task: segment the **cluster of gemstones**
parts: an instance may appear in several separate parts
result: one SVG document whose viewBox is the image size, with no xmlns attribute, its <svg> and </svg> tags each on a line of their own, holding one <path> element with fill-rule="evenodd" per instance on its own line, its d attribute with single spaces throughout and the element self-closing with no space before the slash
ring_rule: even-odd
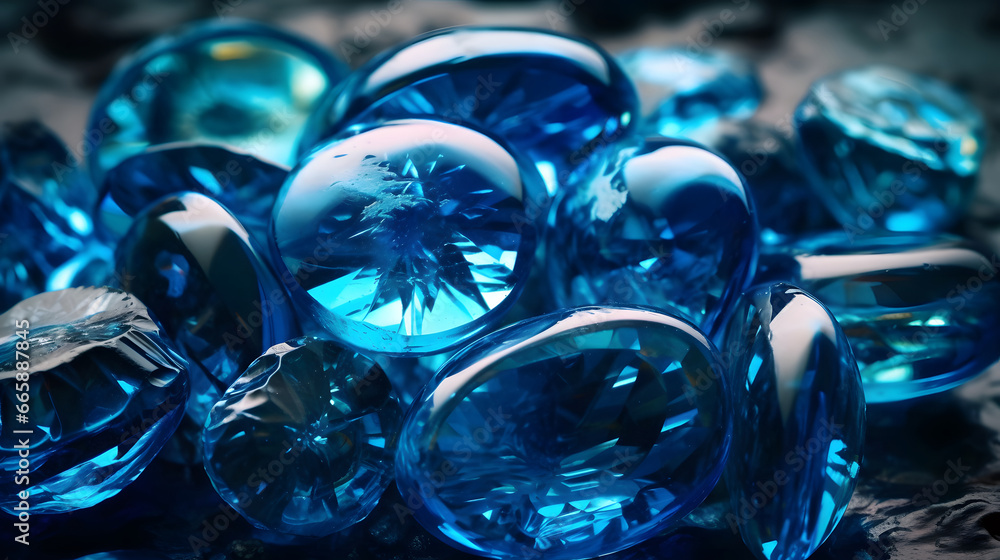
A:
<svg viewBox="0 0 1000 560">
<path fill-rule="evenodd" d="M 159 38 L 120 63 L 97 97 L 80 151 L 86 165 L 38 122 L 8 124 L 0 138 L 0 270 L 4 276 L 0 323 L 0 466 L 27 476 L 0 478 L 0 507 L 10 515 L 66 512 L 95 506 L 129 485 L 155 459 L 203 467 L 221 498 L 260 530 L 304 537 L 330 536 L 366 518 L 392 483 L 427 531 L 457 549 L 492 558 L 586 559 L 625 549 L 682 523 L 717 487 L 728 496 L 715 522 L 737 529 L 751 552 L 764 560 L 805 560 L 833 533 L 853 493 L 862 463 L 867 403 L 900 401 L 951 389 L 1000 359 L 1000 291 L 993 259 L 974 243 L 945 234 L 969 204 L 984 149 L 983 117 L 946 84 L 889 67 L 851 69 L 816 82 L 797 108 L 792 135 L 749 120 L 765 93 L 752 65 L 728 54 L 653 47 L 613 57 L 589 41 L 534 29 L 452 28 L 424 35 L 380 55 L 352 73 L 319 46 L 264 25 L 215 21 Z"/>
</svg>

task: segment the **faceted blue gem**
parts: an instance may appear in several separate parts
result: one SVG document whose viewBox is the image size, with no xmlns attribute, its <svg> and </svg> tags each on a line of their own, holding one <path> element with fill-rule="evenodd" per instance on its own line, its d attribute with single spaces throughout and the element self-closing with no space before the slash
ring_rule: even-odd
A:
<svg viewBox="0 0 1000 560">
<path fill-rule="evenodd" d="M 642 48 L 622 54 L 617 58 L 623 69 L 635 84 L 642 105 L 642 120 L 640 130 L 644 136 L 660 136 L 695 139 L 704 142 L 721 119 L 746 119 L 756 111 L 763 97 L 763 90 L 754 67 L 749 61 L 725 52 L 708 50 L 694 53 L 686 47 L 676 47 Z"/>
<path fill-rule="evenodd" d="M 287 165 L 296 163 L 295 151 L 306 119 L 324 93 L 346 74 L 346 69 L 321 47 L 277 29 L 253 22 L 199 22 L 174 34 L 162 36 L 119 63 L 98 94 L 84 138 L 88 146 L 88 165 L 95 184 L 102 185 L 104 174 L 122 160 L 149 147 L 179 141 L 233 146 L 262 160 Z"/>
<path fill-rule="evenodd" d="M 985 127 L 982 115 L 970 102 L 941 82 L 888 67 L 872 66 L 843 72 L 816 82 L 797 110 L 795 117 L 801 144 L 801 153 L 815 189 L 841 223 L 858 233 L 872 231 L 924 232 L 945 229 L 955 222 L 971 199 L 984 151 Z"/>
<path fill-rule="evenodd" d="M 535 229 L 525 207 L 525 194 L 541 184 L 533 169 L 519 168 L 516 158 L 494 140 L 470 129 L 436 121 L 408 120 L 394 122 L 326 145 L 311 154 L 292 173 L 278 197 L 273 220 L 275 258 L 287 267 L 282 276 L 304 288 L 304 306 L 328 332 L 354 347 L 392 355 L 425 355 L 445 351 L 497 323 L 521 293 L 534 258 Z"/>
<path fill-rule="evenodd" d="M 787 242 L 791 237 L 819 231 L 837 229 L 839 225 L 809 185 L 808 180 L 801 169 L 794 146 L 787 136 L 777 129 L 751 121 L 721 123 L 711 146 L 730 161 L 746 181 L 752 196 L 763 243 L 772 244 Z"/>
<path fill-rule="evenodd" d="M 733 510 L 725 515 L 732 531 L 739 530 L 746 545 L 757 557 L 766 560 L 805 560 L 830 536 L 845 511 L 856 486 L 865 434 L 865 395 L 850 344 L 832 314 L 815 298 L 796 287 L 785 284 L 762 285 L 747 292 L 735 309 L 724 337 L 723 353 L 729 360 L 734 411 L 733 441 L 725 475 Z"/>
<path fill-rule="evenodd" d="M 342 86 L 324 102 L 302 143 L 301 151 L 306 152 L 324 138 L 353 125 L 377 123 L 407 117 L 438 117 L 453 123 L 479 127 L 502 138 L 536 164 L 552 196 L 559 185 L 575 184 L 597 171 L 596 164 L 605 158 L 615 143 L 632 136 L 638 116 L 638 101 L 634 88 L 613 58 L 597 45 L 584 40 L 535 29 L 460 27 L 432 32 L 378 56 L 347 78 Z"/>
<path fill-rule="evenodd" d="M 0 290 L 0 309 L 5 309 L 39 292 L 57 290 L 75 286 L 104 284 L 111 273 L 111 249 L 94 236 L 92 223 L 89 213 L 94 204 L 96 194 L 74 157 L 56 135 L 35 120 L 5 125 L 0 133 L 0 277 L 3 281 Z"/>
<path fill-rule="evenodd" d="M 200 193 L 216 199 L 235 215 L 256 240 L 266 246 L 268 225 L 275 198 L 288 172 L 288 168 L 263 161 L 249 154 L 216 146 L 190 143 L 180 143 L 154 146 L 124 160 L 106 174 L 101 190 L 102 206 L 102 222 L 120 237 L 137 214 L 161 197 L 186 191 Z"/>
<path fill-rule="evenodd" d="M 617 551 L 653 536 L 687 514 L 709 494 L 722 473 L 731 433 L 729 402 L 721 359 L 714 346 L 696 327 L 683 320 L 643 308 L 588 307 L 558 312 L 528 320 L 478 339 L 445 364 L 411 408 L 403 425 L 396 460 L 397 484 L 406 503 L 420 504 L 412 513 L 424 527 L 456 548 L 495 558 L 542 557 L 553 560 L 588 558 Z"/>
<path fill-rule="evenodd" d="M 212 410 L 204 435 L 205 469 L 219 494 L 256 527 L 297 535 L 322 536 L 342 530 L 367 517 L 392 479 L 393 459 L 402 413 L 385 373 L 375 362 L 336 343 L 314 338 L 301 338 L 272 347 L 249 367 Z"/>
<path fill-rule="evenodd" d="M 723 310 L 732 304 L 750 280 L 757 254 L 757 228 L 749 196 L 740 175 L 718 155 L 684 140 L 650 140 L 643 148 L 622 150 L 620 161 L 607 167 L 602 175 L 577 192 L 568 194 L 558 202 L 547 237 L 549 282 L 558 305 L 565 306 L 610 303 L 638 304 L 679 311 L 697 324 L 709 327 Z"/>
<path fill-rule="evenodd" d="M 129 291 L 146 304 L 163 328 L 164 333 L 190 363 L 192 389 L 188 412 L 197 427 L 203 425 L 208 412 L 229 385 L 257 358 L 270 347 L 293 336 L 297 327 L 288 296 L 260 250 L 237 220 L 214 200 L 198 193 L 182 193 L 164 199 L 140 213 L 115 252 L 116 276 L 122 289 Z"/>
<path fill-rule="evenodd" d="M 903 400 L 944 391 L 969 380 L 1000 359 L 1000 281 L 996 277 L 1000 263 L 995 255 L 989 258 L 979 247 L 954 237 L 930 234 L 899 234 L 868 238 L 852 238 L 846 234 L 831 234 L 805 238 L 763 259 L 772 266 L 770 277 L 786 279 L 809 291 L 832 311 L 846 333 L 861 369 L 867 403 Z"/>
<path fill-rule="evenodd" d="M 141 473 L 172 434 L 181 419 L 189 390 L 184 361 L 167 346 L 145 308 L 131 295 L 108 288 L 77 288 L 34 295 L 0 316 L 0 470 L 11 474 L 19 468 L 19 442 L 29 440 L 30 462 L 27 476 L 31 485 L 16 484 L 14 475 L 0 480 L 0 509 L 17 516 L 18 492 L 28 490 L 31 513 L 59 513 L 90 507 L 118 493 Z M 30 366 L 26 381 L 16 366 L 16 350 L 28 355 Z M 16 412 L 26 382 L 28 398 L 27 421 Z M 31 430 L 31 435 L 15 434 L 13 430 Z M 28 327 L 14 326 L 24 320 Z"/>
</svg>

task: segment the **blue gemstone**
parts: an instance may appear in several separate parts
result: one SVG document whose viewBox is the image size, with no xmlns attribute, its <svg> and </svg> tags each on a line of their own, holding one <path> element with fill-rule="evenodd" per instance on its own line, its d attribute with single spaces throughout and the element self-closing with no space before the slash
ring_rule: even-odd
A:
<svg viewBox="0 0 1000 560">
<path fill-rule="evenodd" d="M 314 338 L 303 338 L 274 346 L 248 368 L 212 410 L 204 435 L 205 468 L 218 493 L 256 527 L 298 535 L 321 536 L 345 529 L 367 517 L 392 479 L 393 459 L 402 413 L 385 373 L 374 361 L 332 342 Z"/>
<path fill-rule="evenodd" d="M 738 296 L 750 280 L 757 254 L 757 231 L 751 201 L 737 172 L 718 155 L 682 140 L 651 140 L 641 149 L 623 150 L 620 162 L 609 166 L 599 178 L 558 202 L 547 237 L 549 282 L 558 305 L 566 306 L 608 303 L 640 304 L 682 312 L 687 318 L 707 328 Z"/>
<path fill-rule="evenodd" d="M 0 135 L 0 277 L 3 281 L 0 290 L 0 309 L 5 309 L 37 293 L 82 285 L 98 285 L 106 283 L 111 271 L 111 250 L 93 234 L 93 226 L 89 213 L 94 204 L 96 194 L 74 157 L 55 134 L 36 121 L 5 124 Z"/>
<path fill-rule="evenodd" d="M 640 129 L 643 135 L 706 140 L 721 119 L 748 119 L 757 109 L 763 97 L 763 90 L 754 67 L 749 61 L 725 52 L 708 50 L 693 52 L 686 47 L 642 48 L 622 54 L 617 58 L 623 69 L 635 84 L 642 106 L 642 122 Z"/>
<path fill-rule="evenodd" d="M 523 287 L 534 258 L 535 230 L 525 211 L 525 194 L 541 185 L 533 170 L 520 170 L 516 159 L 495 140 L 467 128 L 435 121 L 409 120 L 395 122 L 328 144 L 311 154 L 294 170 L 279 195 L 273 218 L 274 246 L 279 260 L 288 268 L 282 275 L 305 289 L 304 306 L 326 330 L 352 346 L 381 353 L 411 356 L 443 352 L 495 324 L 516 300 Z"/>
<path fill-rule="evenodd" d="M 492 558 L 542 557 L 552 560 L 589 558 L 623 549 L 650 537 L 686 515 L 707 496 L 721 475 L 730 440 L 730 411 L 720 358 L 713 344 L 690 323 L 649 309 L 591 307 L 563 311 L 522 322 L 484 337 L 458 353 L 440 371 L 410 409 L 401 432 L 396 467 L 397 484 L 417 520 L 432 533 L 457 548 Z"/>
<path fill-rule="evenodd" d="M 115 551 L 92 554 L 78 558 L 77 560 L 167 560 L 167 557 L 157 552 L 147 551 L 119 550 L 121 551 Z"/>
<path fill-rule="evenodd" d="M 833 315 L 815 298 L 796 287 L 785 284 L 764 285 L 748 291 L 735 309 L 724 337 L 723 353 L 729 360 L 734 411 L 733 441 L 725 475 L 733 510 L 725 516 L 732 531 L 738 529 L 753 555 L 764 560 L 805 560 L 828 538 L 838 524 L 854 491 L 862 459 L 865 430 L 865 397 L 857 365 L 849 343 Z"/>
<path fill-rule="evenodd" d="M 860 366 L 867 402 L 873 403 L 903 400 L 948 390 L 979 374 L 1000 358 L 1000 281 L 996 277 L 999 264 L 997 256 L 988 257 L 976 246 L 954 237 L 930 234 L 899 234 L 870 238 L 851 238 L 846 233 L 807 237 L 762 259 L 773 266 L 771 277 L 786 279 L 809 291 L 832 311 L 845 331 Z"/>
<path fill-rule="evenodd" d="M 787 242 L 794 236 L 838 228 L 839 225 L 809 185 L 808 180 L 801 169 L 794 146 L 787 136 L 777 129 L 751 121 L 721 123 L 711 146 L 730 161 L 745 179 L 752 196 L 763 243 L 774 244 Z"/>
<path fill-rule="evenodd" d="M 15 476 L 0 479 L 0 509 L 17 516 L 18 492 L 28 490 L 31 513 L 59 513 L 90 507 L 118 493 L 141 473 L 172 434 L 181 419 L 188 394 L 188 381 L 183 360 L 167 347 L 146 309 L 131 295 L 107 288 L 76 288 L 37 295 L 18 304 L 0 316 L 0 418 L 0 470 L 10 474 L 19 468 L 19 441 L 29 439 L 30 463 L 28 470 L 29 486 L 15 484 Z M 15 350 L 30 355 L 28 381 L 16 377 Z M 25 382 L 29 385 L 27 422 L 19 421 L 15 409 Z M 29 324 L 25 330 L 14 325 L 21 320 Z M 14 434 L 14 430 L 32 430 L 28 435 Z M 20 335 L 26 330 L 27 346 Z"/>
<path fill-rule="evenodd" d="M 305 121 L 325 92 L 346 75 L 346 69 L 321 47 L 279 30 L 254 22 L 200 22 L 173 34 L 162 36 L 119 63 L 100 91 L 92 111 L 84 138 L 88 146 L 88 165 L 95 184 L 102 185 L 104 174 L 124 159 L 155 145 L 187 141 L 235 147 L 265 161 L 292 166 L 297 158 L 295 152 Z"/>
<path fill-rule="evenodd" d="M 216 199 L 235 215 L 258 242 L 266 246 L 268 237 L 267 231 L 271 213 L 277 193 L 288 173 L 288 168 L 266 162 L 246 153 L 211 145 L 182 143 L 154 146 L 126 159 L 107 172 L 101 190 L 103 223 L 120 237 L 131 223 L 132 219 L 145 208 L 163 196 L 187 191 L 200 193 Z"/>
<path fill-rule="evenodd" d="M 347 78 L 342 86 L 327 99 L 310 126 L 301 148 L 303 153 L 324 138 L 353 125 L 363 125 L 410 117 L 437 117 L 456 124 L 472 125 L 494 133 L 536 163 L 551 196 L 559 185 L 574 184 L 588 177 L 616 143 L 633 135 L 639 106 L 634 88 L 612 57 L 597 45 L 583 40 L 536 29 L 460 27 L 433 32 L 379 55 Z"/>
<path fill-rule="evenodd" d="M 802 155 L 816 191 L 841 223 L 858 233 L 872 231 L 922 232 L 946 229 L 961 215 L 972 196 L 984 151 L 985 127 L 982 115 L 970 102 L 941 82 L 890 67 L 870 66 L 843 72 L 816 82 L 797 110 L 794 118 L 799 131 Z"/>
<path fill-rule="evenodd" d="M 116 274 L 121 288 L 133 294 L 147 305 L 163 328 L 164 333 L 191 364 L 192 389 L 188 412 L 197 428 L 203 424 L 208 412 L 229 385 L 258 357 L 270 347 L 293 336 L 297 328 L 290 301 L 280 282 L 245 229 L 216 201 L 198 193 L 183 193 L 164 199 L 137 215 L 135 222 L 115 252 Z"/>
</svg>

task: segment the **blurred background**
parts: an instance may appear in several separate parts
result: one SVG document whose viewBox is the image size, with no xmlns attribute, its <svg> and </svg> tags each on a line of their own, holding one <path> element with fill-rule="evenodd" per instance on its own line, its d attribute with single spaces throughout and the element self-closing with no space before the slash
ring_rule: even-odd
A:
<svg viewBox="0 0 1000 560">
<path fill-rule="evenodd" d="M 958 230 L 1000 249 L 1000 2 L 968 0 L 781 1 L 737 0 L 710 2 L 635 0 L 583 0 L 496 2 L 400 0 L 394 13 L 387 12 L 387 2 L 224 0 L 22 0 L 0 2 L 0 27 L 7 43 L 0 47 L 0 122 L 37 118 L 56 131 L 79 157 L 80 140 L 95 93 L 116 62 L 139 44 L 188 21 L 214 18 L 255 19 L 301 34 L 332 50 L 354 69 L 385 48 L 437 28 L 463 24 L 531 26 L 581 35 L 597 41 L 614 54 L 640 46 L 678 45 L 731 51 L 756 63 L 766 94 L 753 119 L 769 126 L 788 127 L 794 108 L 814 80 L 838 69 L 873 63 L 894 65 L 948 82 L 968 96 L 986 116 L 989 143 L 975 202 Z M 997 368 L 951 392 L 904 406 L 872 409 L 869 441 L 860 484 L 842 524 L 815 557 L 844 560 L 1000 559 L 1000 372 Z M 393 491 L 367 521 L 348 534 L 322 543 L 275 543 L 236 518 L 209 540 L 204 532 L 223 510 L 202 472 L 155 462 L 135 485 L 92 510 L 33 521 L 33 558 L 74 558 L 82 554 L 122 548 L 154 548 L 173 558 L 247 559 L 320 558 L 335 548 L 337 558 L 465 558 L 429 537 L 410 520 L 401 522 L 393 513 Z M 688 527 L 615 558 L 750 558 L 738 536 Z M 956 461 L 967 469 L 940 494 L 936 485 Z M 0 557 L 11 551 L 8 522 L 0 528 Z"/>
</svg>

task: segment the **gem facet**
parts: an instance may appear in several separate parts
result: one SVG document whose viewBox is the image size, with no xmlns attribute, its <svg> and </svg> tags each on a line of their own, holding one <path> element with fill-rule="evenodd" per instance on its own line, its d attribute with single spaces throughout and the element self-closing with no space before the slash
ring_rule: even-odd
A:
<svg viewBox="0 0 1000 560">
<path fill-rule="evenodd" d="M 849 340 L 860 367 L 867 403 L 903 400 L 950 389 L 977 375 L 1000 358 L 1000 282 L 996 278 L 999 262 L 986 257 L 977 247 L 954 237 L 926 234 L 901 234 L 851 239 L 845 234 L 806 237 L 777 254 L 764 257 L 774 271 L 771 278 L 784 278 L 809 291 L 835 315 Z"/>
<path fill-rule="evenodd" d="M 181 141 L 231 146 L 264 160 L 292 166 L 296 159 L 295 151 L 306 119 L 324 93 L 346 74 L 346 69 L 325 50 L 298 37 L 268 26 L 246 22 L 226 22 L 197 23 L 175 34 L 160 37 L 119 63 L 98 94 L 87 128 L 88 164 L 95 185 L 102 185 L 104 174 L 119 162 L 152 146 Z"/>
<path fill-rule="evenodd" d="M 275 198 L 288 172 L 288 168 L 262 161 L 249 154 L 216 146 L 182 143 L 155 146 L 124 160 L 106 174 L 102 190 L 102 207 L 110 210 L 101 213 L 103 223 L 121 236 L 137 214 L 161 197 L 182 192 L 195 192 L 215 198 L 237 217 L 242 225 L 266 248 L 268 238 L 267 230 Z"/>
<path fill-rule="evenodd" d="M 651 140 L 641 149 L 623 150 L 620 162 L 608 166 L 602 175 L 582 189 L 558 202 L 547 240 L 549 282 L 558 305 L 567 306 L 606 303 L 642 304 L 665 309 L 676 309 L 707 330 L 719 313 L 733 302 L 750 280 L 757 254 L 757 231 L 750 198 L 738 173 L 718 155 L 682 140 Z"/>
<path fill-rule="evenodd" d="M 642 48 L 620 55 L 618 59 L 623 69 L 635 84 L 641 102 L 643 119 L 640 130 L 644 136 L 658 136 L 695 139 L 703 142 L 711 130 L 722 119 L 746 119 L 755 112 L 763 97 L 763 90 L 753 66 L 750 62 L 731 54 L 720 51 L 691 52 L 688 47 Z"/>
<path fill-rule="evenodd" d="M 0 318 L 0 469 L 11 474 L 19 468 L 18 437 L 30 439 L 29 486 L 15 485 L 15 476 L 0 479 L 0 509 L 17 516 L 18 492 L 29 491 L 31 513 L 60 513 L 93 506 L 114 495 L 138 477 L 178 426 L 188 394 L 188 382 L 183 360 L 166 346 L 146 309 L 131 295 L 107 288 L 77 288 L 39 294 L 14 306 Z M 17 395 L 28 392 L 30 407 L 26 423 L 16 415 Z M 17 349 L 31 358 L 26 382 L 20 377 L 24 370 L 15 366 Z M 13 434 L 17 429 L 33 430 L 29 437 Z"/>
<path fill-rule="evenodd" d="M 711 342 L 690 323 L 652 310 L 637 308 L 590 307 L 563 311 L 525 321 L 486 336 L 466 347 L 444 366 L 410 409 L 402 430 L 396 466 L 397 483 L 404 499 L 423 505 L 412 512 L 424 527 L 457 548 L 493 558 L 522 558 L 536 555 L 553 560 L 588 558 L 620 550 L 652 536 L 692 510 L 712 490 L 722 471 L 730 440 L 730 414 L 720 357 Z"/>
<path fill-rule="evenodd" d="M 306 152 L 320 140 L 355 124 L 372 124 L 400 118 L 441 118 L 453 123 L 473 125 L 497 136 L 534 161 L 552 196 L 559 185 L 573 184 L 597 171 L 595 163 L 602 161 L 614 143 L 632 135 L 639 105 L 634 88 L 612 57 L 595 44 L 583 40 L 533 29 L 458 27 L 430 33 L 380 55 L 349 76 L 342 87 L 325 102 L 301 147 Z"/>
<path fill-rule="evenodd" d="M 436 121 L 409 120 L 394 122 L 326 145 L 309 156 L 294 170 L 282 190 L 274 210 L 273 230 L 275 251 L 292 279 L 306 290 L 305 305 L 328 332 L 355 347 L 381 353 L 418 355 L 442 352 L 495 324 L 519 297 L 534 258 L 535 230 L 525 211 L 525 193 L 541 184 L 531 169 L 520 170 L 514 157 L 496 141 L 470 129 Z"/>
<path fill-rule="evenodd" d="M 906 232 L 924 232 L 944 229 L 951 225 L 965 208 L 971 197 L 984 152 L 985 127 L 982 115 L 970 102 L 941 82 L 890 67 L 870 66 L 843 72 L 817 81 L 795 114 L 803 158 L 816 191 L 841 223 L 860 232 L 883 230 Z"/>
<path fill-rule="evenodd" d="M 340 531 L 367 517 L 392 479 L 393 458 L 402 414 L 385 373 L 372 360 L 332 342 L 313 338 L 303 338 L 274 346 L 250 366 L 212 410 L 204 435 L 205 467 L 216 490 L 231 505 L 256 527 L 298 535 L 321 536 Z"/>
<path fill-rule="evenodd" d="M 786 283 L 757 287 L 748 292 L 734 311 L 725 335 L 724 354 L 729 360 L 734 411 L 733 441 L 725 475 L 733 510 L 725 516 L 732 530 L 739 529 L 745 543 L 756 556 L 764 560 L 805 560 L 830 536 L 843 514 L 854 491 L 861 463 L 865 431 L 865 399 L 858 368 L 845 334 L 829 311 L 812 296 Z"/>
</svg>

